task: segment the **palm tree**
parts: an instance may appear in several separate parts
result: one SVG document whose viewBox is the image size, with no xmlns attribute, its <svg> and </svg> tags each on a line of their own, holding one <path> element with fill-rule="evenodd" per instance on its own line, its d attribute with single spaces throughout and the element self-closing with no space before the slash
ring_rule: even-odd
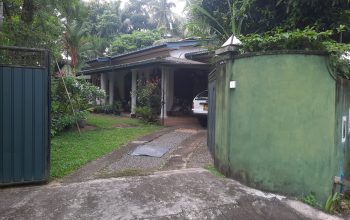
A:
<svg viewBox="0 0 350 220">
<path fill-rule="evenodd" d="M 169 2 L 166 0 L 154 0 L 152 9 L 153 13 L 153 17 L 157 22 L 157 28 L 160 29 L 164 29 L 167 31 L 171 31 L 173 28 L 175 20 L 174 15 L 174 14 L 171 10 L 171 8 L 176 6 L 173 2 Z"/>
<path fill-rule="evenodd" d="M 75 75 L 77 70 L 78 65 L 81 63 L 80 56 L 84 47 L 86 47 L 86 41 L 83 40 L 86 35 L 86 30 L 84 27 L 84 19 L 87 15 L 86 8 L 83 7 L 80 2 L 76 2 L 71 5 L 63 5 L 62 10 L 62 19 L 64 24 L 63 41 L 65 49 L 67 52 L 67 60 L 69 56 L 71 59 L 71 64 L 73 74 Z"/>
<path fill-rule="evenodd" d="M 82 27 L 83 23 L 76 20 L 71 21 L 73 22 L 67 23 L 65 25 L 65 29 L 63 37 L 64 45 L 69 57 L 71 58 L 71 63 L 72 71 L 74 75 L 76 74 L 76 70 L 79 62 L 79 55 L 83 46 L 85 43 L 83 42 L 83 38 L 85 35 L 85 31 Z"/>
<path fill-rule="evenodd" d="M 243 22 L 247 17 L 246 12 L 249 7 L 251 0 L 247 0 L 235 1 L 231 2 L 231 0 L 227 0 L 228 9 L 229 9 L 230 28 L 224 27 L 220 22 L 214 15 L 214 14 L 208 11 L 202 7 L 200 2 L 193 0 L 186 0 L 188 8 L 196 13 L 201 14 L 204 19 L 198 21 L 198 19 L 193 23 L 196 25 L 203 25 L 203 27 L 207 26 L 209 28 L 218 35 L 220 39 L 225 40 L 232 35 L 240 35 L 240 33 Z M 240 3 L 238 8 L 236 3 Z"/>
</svg>

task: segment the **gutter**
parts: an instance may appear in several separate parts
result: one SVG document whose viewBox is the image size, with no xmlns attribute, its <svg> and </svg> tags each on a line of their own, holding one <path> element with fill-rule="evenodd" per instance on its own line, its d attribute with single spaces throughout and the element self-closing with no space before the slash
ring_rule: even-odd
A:
<svg viewBox="0 0 350 220">
<path fill-rule="evenodd" d="M 79 74 L 88 75 L 92 74 L 109 72 L 113 70 L 120 69 L 126 69 L 139 66 L 152 64 L 161 63 L 166 63 L 160 58 L 153 58 L 151 59 L 145 60 L 132 63 L 121 64 L 117 65 L 100 67 L 95 69 L 85 70 L 79 72 Z"/>
</svg>

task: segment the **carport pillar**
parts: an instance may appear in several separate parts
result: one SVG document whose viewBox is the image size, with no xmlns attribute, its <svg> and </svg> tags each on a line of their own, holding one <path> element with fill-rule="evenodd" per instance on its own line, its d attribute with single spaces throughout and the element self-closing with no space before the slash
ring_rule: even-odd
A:
<svg viewBox="0 0 350 220">
<path fill-rule="evenodd" d="M 114 101 L 114 75 L 113 73 L 109 73 L 109 104 L 112 105 Z"/>
<path fill-rule="evenodd" d="M 173 107 L 174 97 L 174 70 L 173 68 L 169 68 L 169 71 L 167 79 L 167 97 L 167 111 L 171 111 L 172 105 Z"/>
<path fill-rule="evenodd" d="M 107 86 L 107 74 L 105 73 L 101 73 L 101 86 L 100 84 L 101 90 L 103 90 L 106 94 L 107 97 L 107 91 L 106 92 Z M 105 98 L 101 100 L 102 104 L 105 104 L 107 99 L 107 98 L 106 96 Z"/>
<path fill-rule="evenodd" d="M 136 100 L 137 96 L 136 98 L 137 76 L 137 72 L 136 70 L 132 70 L 132 81 L 131 98 L 131 117 L 135 116 L 136 110 Z"/>
<path fill-rule="evenodd" d="M 168 87 L 169 83 L 169 68 L 165 67 L 162 67 L 161 70 L 162 73 L 161 78 L 161 114 L 161 118 L 166 118 L 167 116 L 168 101 L 169 103 L 168 99 L 168 95 L 169 91 Z"/>
</svg>

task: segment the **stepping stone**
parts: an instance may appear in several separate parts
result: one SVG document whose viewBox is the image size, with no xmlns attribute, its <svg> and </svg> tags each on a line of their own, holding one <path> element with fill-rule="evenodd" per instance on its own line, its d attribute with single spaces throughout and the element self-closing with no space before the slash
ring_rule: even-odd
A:
<svg viewBox="0 0 350 220">
<path fill-rule="evenodd" d="M 144 144 L 148 142 L 149 141 L 133 141 L 130 143 L 137 144 Z"/>
<path fill-rule="evenodd" d="M 144 145 L 140 145 L 142 146 L 138 146 L 133 152 L 129 153 L 130 155 L 135 156 L 145 156 L 156 157 L 160 158 L 161 157 L 173 147 L 169 146 L 160 146 Z"/>
</svg>

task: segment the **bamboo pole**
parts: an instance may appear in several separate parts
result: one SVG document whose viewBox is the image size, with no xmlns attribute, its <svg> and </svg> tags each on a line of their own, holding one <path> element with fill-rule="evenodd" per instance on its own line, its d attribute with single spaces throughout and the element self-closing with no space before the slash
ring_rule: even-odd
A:
<svg viewBox="0 0 350 220">
<path fill-rule="evenodd" d="M 74 116 L 76 118 L 76 116 L 74 108 L 71 100 L 70 95 L 66 86 L 66 84 L 63 76 L 64 75 L 60 76 L 62 80 L 66 93 L 68 97 L 68 99 L 70 103 L 71 108 Z M 76 124 L 76 125 L 78 129 L 79 134 L 81 134 L 80 127 L 78 122 L 77 119 L 75 120 Z M 57 66 L 60 73 L 61 73 L 61 70 L 59 66 L 57 60 L 56 62 Z"/>
</svg>

